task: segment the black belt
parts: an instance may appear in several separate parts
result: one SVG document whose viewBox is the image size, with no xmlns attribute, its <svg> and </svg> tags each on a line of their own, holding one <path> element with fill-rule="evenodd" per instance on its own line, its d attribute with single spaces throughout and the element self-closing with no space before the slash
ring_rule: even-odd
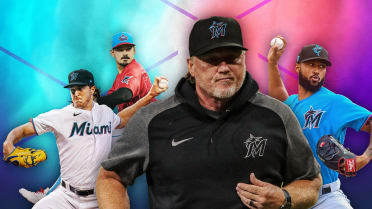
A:
<svg viewBox="0 0 372 209">
<path fill-rule="evenodd" d="M 325 187 L 323 187 L 322 190 L 322 194 L 326 194 L 332 192 L 331 189 L 331 187 L 329 186 Z"/>
<path fill-rule="evenodd" d="M 64 188 L 68 189 L 72 192 L 80 196 L 87 196 L 93 194 L 94 194 L 94 189 L 88 190 L 79 190 L 70 185 L 69 184 L 69 188 L 67 188 L 67 185 L 65 181 L 63 180 L 62 179 L 61 184 Z"/>
</svg>

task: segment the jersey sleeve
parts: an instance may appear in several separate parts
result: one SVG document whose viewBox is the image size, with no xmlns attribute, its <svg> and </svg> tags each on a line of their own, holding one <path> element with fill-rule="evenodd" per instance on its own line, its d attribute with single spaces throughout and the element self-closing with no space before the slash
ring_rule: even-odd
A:
<svg viewBox="0 0 372 209">
<path fill-rule="evenodd" d="M 116 128 L 121 122 L 121 118 L 116 114 L 113 112 L 113 126 L 112 127 Z"/>
<path fill-rule="evenodd" d="M 47 132 L 51 132 L 53 131 L 56 124 L 56 119 L 59 118 L 58 115 L 58 111 L 56 110 L 51 110 L 51 111 L 41 114 L 36 117 L 32 119 L 32 121 L 36 134 L 39 135 L 43 134 Z"/>
<path fill-rule="evenodd" d="M 139 110 L 130 120 L 125 127 L 123 131 L 122 135 L 115 140 L 111 151 L 109 155 L 108 159 L 102 162 L 102 167 L 107 170 L 113 171 L 119 175 L 124 185 L 132 185 L 136 177 L 137 177 L 145 172 L 147 168 L 149 160 L 149 147 L 147 125 L 144 119 L 140 116 L 141 110 Z"/>
<path fill-rule="evenodd" d="M 121 123 L 121 119 L 118 115 L 114 113 L 112 109 L 106 105 L 99 105 L 102 106 L 104 108 L 104 112 L 102 114 L 110 115 L 112 116 L 112 120 L 111 121 L 113 129 L 114 129 Z"/>
<path fill-rule="evenodd" d="M 129 88 L 132 92 L 132 98 L 134 98 L 138 96 L 140 94 L 141 78 L 136 75 L 133 73 L 128 73 L 124 75 L 126 76 L 122 76 L 121 80 L 117 82 L 119 82 L 119 88 L 126 87 L 124 88 Z"/>
<path fill-rule="evenodd" d="M 363 126 L 371 115 L 372 113 L 366 109 L 352 102 L 352 101 L 345 97 L 341 95 L 336 95 L 336 99 L 333 102 L 332 107 L 334 111 L 332 117 L 332 123 L 336 126 L 336 130 L 348 128 L 352 128 L 357 131 L 359 131 Z"/>
<path fill-rule="evenodd" d="M 295 101 L 296 95 L 292 95 L 288 97 L 283 103 L 287 105 L 288 105 L 292 110 L 295 103 Z"/>
<path fill-rule="evenodd" d="M 312 152 L 309 144 L 306 138 L 303 133 L 299 123 L 297 119 L 292 111 L 288 109 L 285 113 L 284 123 L 287 135 L 286 163 L 286 184 L 296 180 L 305 179 L 311 179 L 316 178 L 320 171 L 320 168 Z"/>
</svg>

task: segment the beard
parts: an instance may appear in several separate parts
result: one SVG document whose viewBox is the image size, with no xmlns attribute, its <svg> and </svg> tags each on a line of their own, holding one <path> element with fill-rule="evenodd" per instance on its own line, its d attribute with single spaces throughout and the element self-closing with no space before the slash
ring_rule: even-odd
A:
<svg viewBox="0 0 372 209">
<path fill-rule="evenodd" d="M 205 83 L 201 82 L 199 83 L 199 87 L 205 92 L 209 95 L 217 99 L 228 99 L 232 97 L 239 91 L 242 86 L 245 79 L 246 74 L 245 72 L 241 81 L 237 81 L 230 86 L 226 88 L 227 87 L 216 87 L 212 89 L 208 86 L 206 85 L 202 85 Z"/>
<path fill-rule="evenodd" d="M 315 93 L 313 92 L 317 92 L 323 85 L 325 80 L 324 78 L 321 80 L 320 81 L 317 85 L 312 85 L 310 80 L 308 79 L 304 76 L 303 75 L 300 69 L 299 76 L 299 85 L 303 87 L 305 90 Z"/>
<path fill-rule="evenodd" d="M 118 60 L 117 59 L 117 64 L 123 67 L 125 67 L 133 60 L 127 55 L 125 55 L 122 57 Z"/>
<path fill-rule="evenodd" d="M 118 63 L 120 66 L 125 67 L 130 63 Z"/>
</svg>

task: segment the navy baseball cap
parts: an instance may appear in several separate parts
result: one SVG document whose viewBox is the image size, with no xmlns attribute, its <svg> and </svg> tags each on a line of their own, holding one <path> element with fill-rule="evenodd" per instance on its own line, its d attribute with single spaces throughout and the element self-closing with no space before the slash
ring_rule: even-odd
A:
<svg viewBox="0 0 372 209">
<path fill-rule="evenodd" d="M 73 86 L 86 86 L 84 85 L 93 86 L 94 84 L 94 78 L 92 73 L 87 70 L 81 69 L 73 71 L 68 75 L 69 84 L 64 87 L 65 88 L 69 88 Z"/>
<path fill-rule="evenodd" d="M 323 47 L 317 44 L 311 44 L 303 47 L 301 51 L 298 55 L 297 59 L 297 63 L 299 63 L 311 60 L 320 60 L 324 62 L 327 66 L 331 66 L 332 64 L 329 60 L 327 50 Z"/>
<path fill-rule="evenodd" d="M 235 19 L 231 18 L 216 16 L 210 17 L 210 18 L 198 20 L 194 25 L 191 31 L 189 38 L 189 50 L 190 56 L 196 56 L 201 55 L 213 49 L 221 47 L 237 47 L 243 50 L 247 50 L 243 45 L 242 35 L 240 25 Z"/>
<path fill-rule="evenodd" d="M 132 36 L 129 33 L 125 32 L 121 32 L 116 34 L 115 34 L 112 39 L 112 49 L 121 45 L 125 45 L 126 44 L 135 46 Z"/>
</svg>

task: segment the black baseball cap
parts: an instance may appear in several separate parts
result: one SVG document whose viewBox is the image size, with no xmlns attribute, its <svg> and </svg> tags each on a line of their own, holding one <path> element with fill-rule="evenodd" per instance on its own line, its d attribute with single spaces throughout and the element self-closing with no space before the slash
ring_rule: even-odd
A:
<svg viewBox="0 0 372 209">
<path fill-rule="evenodd" d="M 65 88 L 69 88 L 73 86 L 86 86 L 84 85 L 92 86 L 94 85 L 94 81 L 93 74 L 87 70 L 81 69 L 73 71 L 68 75 L 69 84 L 64 87 Z"/>
<path fill-rule="evenodd" d="M 297 63 L 303 62 L 311 60 L 319 60 L 324 61 L 324 62 L 327 66 L 331 66 L 332 65 L 328 58 L 328 53 L 326 49 L 321 46 L 317 44 L 310 44 L 312 45 L 307 45 L 303 47 L 297 58 Z"/>
<path fill-rule="evenodd" d="M 243 45 L 242 35 L 240 25 L 235 19 L 231 18 L 216 16 L 210 17 L 210 18 L 198 20 L 194 25 L 191 31 L 189 38 L 189 50 L 190 56 L 196 56 L 201 55 L 213 49 L 221 47 L 237 47 L 243 50 L 247 50 Z"/>
</svg>

